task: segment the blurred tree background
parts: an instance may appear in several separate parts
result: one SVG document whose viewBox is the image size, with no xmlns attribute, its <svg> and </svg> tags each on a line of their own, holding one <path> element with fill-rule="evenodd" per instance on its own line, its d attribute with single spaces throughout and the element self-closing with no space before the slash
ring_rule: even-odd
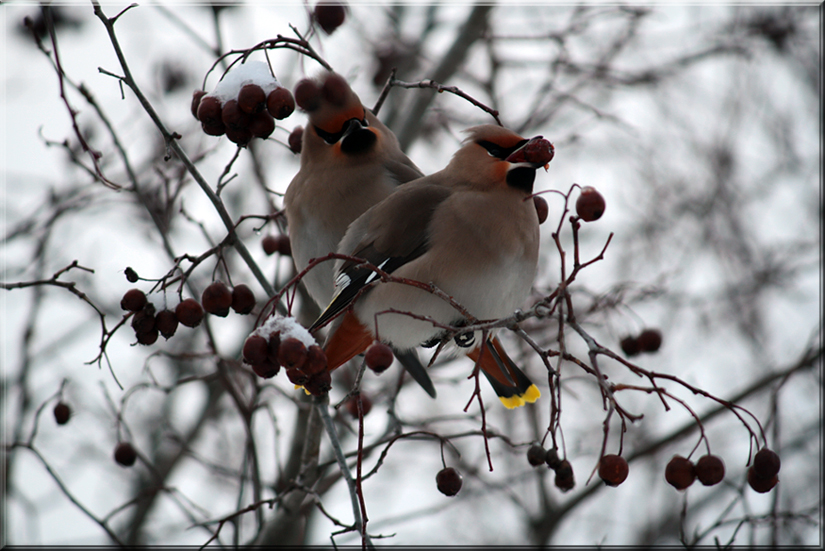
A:
<svg viewBox="0 0 825 551">
<path fill-rule="evenodd" d="M 21 545 L 202 544 L 358 544 L 367 540 L 352 529 L 355 510 L 365 514 L 372 542 L 396 545 L 822 545 L 821 470 L 821 6 L 598 6 L 371 4 L 349 3 L 343 24 L 328 33 L 313 15 L 314 4 L 138 5 L 4 4 L 0 9 L 5 37 L 2 309 L 3 543 Z M 330 410 L 343 453 L 362 490 L 353 497 L 313 403 L 282 376 L 259 380 L 240 360 L 240 349 L 268 298 L 295 275 L 289 256 L 264 252 L 263 238 L 288 233 L 281 197 L 299 164 L 288 135 L 307 120 L 300 110 L 278 124 L 272 136 L 241 149 L 229 140 L 206 135 L 189 111 L 193 90 L 212 90 L 233 55 L 278 36 L 299 40 L 348 80 L 367 107 L 375 105 L 390 78 L 396 78 L 378 112 L 413 160 L 428 174 L 445 166 L 468 126 L 494 122 L 489 113 L 458 95 L 429 88 L 428 81 L 455 88 L 497 113 L 504 125 L 528 137 L 540 134 L 555 144 L 556 156 L 535 182 L 548 204 L 538 277 L 525 312 L 556 292 L 578 253 L 584 266 L 565 290 L 569 299 L 551 315 L 532 315 L 501 337 L 544 394 L 536 404 L 506 411 L 485 386 L 484 415 L 473 401 L 472 363 L 465 358 L 439 358 L 429 370 L 440 396 L 432 400 L 396 367 L 379 376 L 366 371 L 360 385 L 372 408 L 360 421 L 349 400 Z M 139 345 L 119 302 L 135 286 L 166 307 L 199 295 L 214 278 L 250 285 L 259 303 L 251 315 L 207 316 L 200 326 L 147 346 Z M 727 465 L 723 483 L 678 491 L 665 481 L 665 466 L 674 454 L 697 460 L 708 448 Z M 283 48 L 253 51 L 249 58 L 267 62 L 287 89 L 322 69 L 313 57 Z M 764 495 L 748 487 L 746 471 L 753 454 L 765 445 L 781 456 L 780 484 Z M 601 220 L 580 225 L 574 242 L 568 218 L 579 192 L 573 184 L 598 188 L 608 205 Z M 570 461 L 576 480 L 571 491 L 558 489 L 551 468 L 529 464 L 526 451 L 539 442 Z M 627 481 L 610 488 L 593 472 L 604 453 L 620 454 L 630 463 Z M 630 356 L 620 343 L 648 328 L 661 332 L 661 348 Z M 461 471 L 464 486 L 455 498 L 439 494 L 434 477 L 445 465 Z M 329 402 L 337 406 L 355 382 L 357 364 L 336 370 Z M 299 294 L 293 313 L 305 324 L 318 312 Z M 600 371 L 614 386 L 608 400 L 591 361 L 597 343 Z M 114 461 L 114 449 L 128 441 L 136 455 Z M 182 276 L 162 292 L 156 280 Z M 216 194 L 209 198 L 195 174 Z"/>
</svg>

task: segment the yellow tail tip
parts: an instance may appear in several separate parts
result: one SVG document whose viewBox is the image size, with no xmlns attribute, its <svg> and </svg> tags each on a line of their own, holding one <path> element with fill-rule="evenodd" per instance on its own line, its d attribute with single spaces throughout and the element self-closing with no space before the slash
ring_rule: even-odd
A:
<svg viewBox="0 0 825 551">
<path fill-rule="evenodd" d="M 533 384 L 522 394 L 509 397 L 499 397 L 500 400 L 507 409 L 512 409 L 523 406 L 527 403 L 534 403 L 541 395 L 539 389 Z"/>
</svg>

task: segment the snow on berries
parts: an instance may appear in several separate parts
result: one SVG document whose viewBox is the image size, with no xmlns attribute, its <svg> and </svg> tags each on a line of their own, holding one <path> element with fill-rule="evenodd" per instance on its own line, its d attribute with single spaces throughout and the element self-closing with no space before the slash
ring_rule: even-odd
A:
<svg viewBox="0 0 825 551">
<path fill-rule="evenodd" d="M 275 119 L 281 120 L 291 115 L 295 107 L 295 101 L 289 89 L 283 87 L 271 73 L 267 63 L 259 61 L 246 61 L 235 66 L 223 76 L 212 92 L 207 94 L 204 90 L 196 90 L 193 94 L 191 108 L 193 114 L 201 123 L 203 131 L 208 135 L 219 136 L 224 135 L 238 145 L 245 146 L 254 138 L 267 139 L 275 129 Z"/>
</svg>

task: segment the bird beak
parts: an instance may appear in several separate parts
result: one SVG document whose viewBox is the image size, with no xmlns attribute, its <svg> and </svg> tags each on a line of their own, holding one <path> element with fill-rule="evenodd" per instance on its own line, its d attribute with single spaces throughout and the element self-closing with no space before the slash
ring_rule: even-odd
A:
<svg viewBox="0 0 825 551">
<path fill-rule="evenodd" d="M 506 161 L 513 164 L 519 164 L 536 169 L 540 167 L 548 168 L 547 166 L 554 156 L 554 147 L 552 143 L 540 136 L 536 136 L 507 157 Z"/>
<path fill-rule="evenodd" d="M 360 120 L 353 118 L 346 122 L 340 141 L 342 152 L 353 154 L 365 151 L 377 140 L 376 134 L 372 131 Z"/>
</svg>

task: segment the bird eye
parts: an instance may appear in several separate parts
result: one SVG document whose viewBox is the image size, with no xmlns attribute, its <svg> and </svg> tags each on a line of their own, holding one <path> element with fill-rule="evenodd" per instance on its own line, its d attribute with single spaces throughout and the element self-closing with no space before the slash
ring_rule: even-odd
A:
<svg viewBox="0 0 825 551">
<path fill-rule="evenodd" d="M 505 158 L 505 152 L 503 148 L 492 142 L 483 140 L 476 142 L 485 149 L 488 153 L 491 156 L 502 159 Z"/>
</svg>

